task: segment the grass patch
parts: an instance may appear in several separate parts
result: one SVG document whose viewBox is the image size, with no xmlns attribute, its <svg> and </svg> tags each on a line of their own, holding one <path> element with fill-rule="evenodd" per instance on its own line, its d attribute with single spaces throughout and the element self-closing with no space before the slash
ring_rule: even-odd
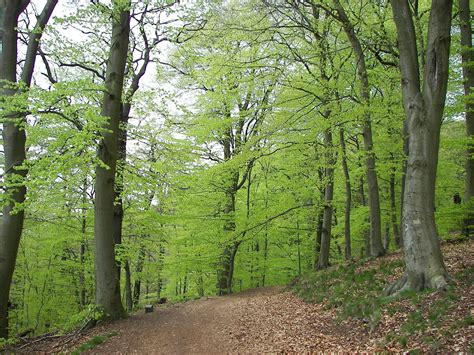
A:
<svg viewBox="0 0 474 355">
<path fill-rule="evenodd" d="M 390 303 L 391 299 L 381 296 L 383 289 L 386 285 L 386 276 L 390 274 L 394 268 L 399 267 L 401 263 L 397 260 L 386 263 L 382 263 L 378 269 L 370 269 L 358 270 L 357 264 L 343 265 L 332 269 L 320 271 L 306 276 L 295 283 L 293 289 L 296 294 L 308 302 L 323 303 L 329 308 L 336 308 L 339 310 L 338 314 L 341 319 L 350 317 L 355 318 L 361 318 L 368 322 L 377 323 L 380 318 L 380 312 L 381 306 Z"/>
<path fill-rule="evenodd" d="M 108 339 L 114 336 L 118 335 L 118 333 L 116 332 L 112 332 L 107 334 L 95 336 L 90 339 L 85 343 L 80 346 L 75 350 L 72 353 L 72 355 L 78 355 L 82 353 L 83 352 L 90 350 L 103 343 Z"/>
</svg>

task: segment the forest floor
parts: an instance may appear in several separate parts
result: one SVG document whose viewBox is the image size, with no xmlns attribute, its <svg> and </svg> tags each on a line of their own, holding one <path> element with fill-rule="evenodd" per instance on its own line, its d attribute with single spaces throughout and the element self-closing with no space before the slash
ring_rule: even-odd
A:
<svg viewBox="0 0 474 355">
<path fill-rule="evenodd" d="M 473 284 L 474 240 L 457 243 L 444 243 L 443 250 L 448 271 L 454 276 L 455 290 L 449 294 L 424 292 L 421 296 L 403 298 L 381 306 L 376 317 L 341 317 L 341 311 L 326 301 L 318 303 L 307 303 L 284 287 L 271 287 L 249 290 L 237 294 L 221 297 L 213 297 L 176 304 L 157 305 L 154 312 L 146 314 L 141 311 L 124 320 L 102 324 L 88 331 L 72 336 L 54 337 L 32 340 L 13 351 L 29 353 L 75 352 L 82 343 L 92 344 L 93 348 L 82 352 L 85 348 L 80 349 L 77 353 L 161 353 L 165 354 L 202 353 L 265 353 L 349 351 L 354 352 L 366 351 L 373 352 L 388 351 L 393 352 L 416 350 L 423 352 L 474 352 L 474 289 Z M 400 263 L 400 252 L 363 265 L 356 270 L 356 274 L 368 269 L 377 270 L 392 259 Z M 396 267 L 388 279 L 395 279 L 402 271 L 402 267 Z M 420 314 L 419 320 L 412 314 Z"/>
</svg>

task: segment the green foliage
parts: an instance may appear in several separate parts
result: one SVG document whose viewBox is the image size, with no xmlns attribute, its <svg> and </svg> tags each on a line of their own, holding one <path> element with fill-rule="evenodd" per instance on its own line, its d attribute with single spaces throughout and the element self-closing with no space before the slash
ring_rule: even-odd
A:
<svg viewBox="0 0 474 355">
<path fill-rule="evenodd" d="M 61 331 L 65 333 L 78 329 L 82 329 L 91 322 L 95 323 L 104 319 L 105 315 L 104 311 L 99 307 L 92 304 L 88 304 L 83 310 L 78 313 L 72 315 L 68 321 L 63 325 Z"/>
</svg>

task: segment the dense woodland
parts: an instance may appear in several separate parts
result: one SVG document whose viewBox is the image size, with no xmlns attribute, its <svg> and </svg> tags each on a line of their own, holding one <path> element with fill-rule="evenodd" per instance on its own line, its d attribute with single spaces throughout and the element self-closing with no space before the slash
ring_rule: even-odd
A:
<svg viewBox="0 0 474 355">
<path fill-rule="evenodd" d="M 455 234 L 472 234 L 474 193 L 474 147 L 472 26 L 469 0 L 276 0 L 220 1 L 114 0 L 108 1 L 0 0 L 1 45 L 0 92 L 2 131 L 2 212 L 0 235 L 0 338 L 8 338 L 29 330 L 35 334 L 59 329 L 67 331 L 100 314 L 117 320 L 141 305 L 165 298 L 174 301 L 232 293 L 249 288 L 286 284 L 298 276 L 352 260 L 376 258 L 403 247 L 406 264 L 405 276 L 385 288 L 386 295 L 408 290 L 442 289 L 449 283 L 439 243 Z"/>
</svg>

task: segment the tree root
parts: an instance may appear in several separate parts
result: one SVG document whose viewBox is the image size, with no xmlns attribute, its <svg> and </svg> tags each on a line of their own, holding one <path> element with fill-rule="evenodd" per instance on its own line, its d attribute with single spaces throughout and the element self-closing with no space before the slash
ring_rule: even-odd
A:
<svg viewBox="0 0 474 355">
<path fill-rule="evenodd" d="M 446 274 L 439 274 L 435 275 L 428 279 L 423 276 L 425 275 L 417 275 L 417 277 L 409 278 L 406 272 L 402 277 L 386 287 L 383 291 L 383 295 L 388 296 L 397 296 L 405 291 L 410 290 L 420 291 L 424 289 L 432 289 L 438 291 L 447 289 L 449 280 L 449 276 Z"/>
<path fill-rule="evenodd" d="M 408 279 L 407 274 L 404 274 L 401 278 L 395 281 L 386 287 L 383 291 L 383 295 L 386 296 L 390 296 L 399 294 L 402 290 L 403 289 L 404 291 L 407 285 L 407 281 Z"/>
</svg>

